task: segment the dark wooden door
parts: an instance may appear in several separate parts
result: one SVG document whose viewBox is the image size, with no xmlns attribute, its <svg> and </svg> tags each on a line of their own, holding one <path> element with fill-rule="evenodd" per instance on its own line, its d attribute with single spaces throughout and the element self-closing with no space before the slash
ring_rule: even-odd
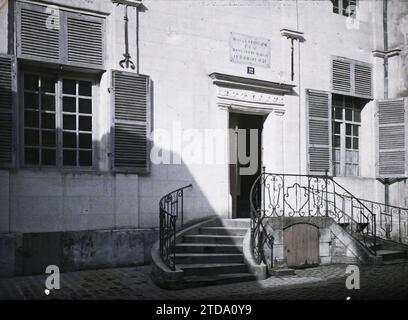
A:
<svg viewBox="0 0 408 320">
<path fill-rule="evenodd" d="M 319 231 L 317 227 L 309 224 L 295 224 L 284 229 L 284 248 L 288 267 L 297 268 L 302 268 L 319 265 Z"/>
</svg>

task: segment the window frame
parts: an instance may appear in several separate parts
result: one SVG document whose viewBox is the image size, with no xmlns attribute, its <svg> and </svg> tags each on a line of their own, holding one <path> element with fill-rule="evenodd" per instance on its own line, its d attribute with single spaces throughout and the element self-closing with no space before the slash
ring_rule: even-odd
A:
<svg viewBox="0 0 408 320">
<path fill-rule="evenodd" d="M 333 0 L 331 1 L 332 5 L 332 13 L 337 14 L 343 16 L 347 18 L 357 18 L 357 10 L 359 6 L 359 0 Z M 347 10 L 348 6 L 350 6 L 350 2 L 354 2 L 353 1 L 356 3 L 354 4 L 356 8 L 353 13 L 348 14 L 344 11 Z M 335 6 L 334 1 L 337 1 L 338 5 L 336 7 L 338 11 L 336 13 L 334 10 Z M 345 3 L 348 2 L 348 5 L 345 9 L 344 7 L 344 3 Z"/>
<path fill-rule="evenodd" d="M 359 99 L 358 97 L 346 96 L 347 95 L 332 94 L 332 128 L 333 126 L 332 135 L 332 170 L 334 176 L 345 177 L 361 177 L 361 140 L 361 113 L 364 107 L 364 102 L 359 100 L 360 108 L 356 108 L 356 103 Z M 335 109 L 337 105 L 333 103 L 335 95 L 336 95 L 342 99 L 342 119 L 338 119 L 335 113 Z M 360 121 L 355 121 L 353 111 L 353 120 L 346 120 L 346 109 L 356 110 L 360 110 Z M 358 163 L 354 162 L 347 162 L 346 155 L 346 150 L 358 151 Z M 353 149 L 354 137 L 354 126 L 358 126 L 358 149 Z M 358 165 L 357 174 L 347 174 L 347 164 L 352 165 Z M 340 147 L 336 147 L 335 144 L 334 139 L 336 135 L 340 137 Z M 347 144 L 346 141 L 347 137 L 351 137 L 352 148 L 347 148 Z M 352 131 L 351 135 L 347 134 L 346 125 L 352 125 Z M 338 135 L 335 131 L 335 125 L 336 123 L 340 124 L 340 132 Z M 340 150 L 340 161 L 336 160 L 335 154 L 337 150 Z M 351 99 L 351 108 L 346 106 L 346 100 L 347 98 Z M 338 162 L 340 163 L 340 169 L 337 175 L 336 164 Z"/>
<path fill-rule="evenodd" d="M 18 81 L 19 93 L 19 115 L 18 117 L 20 126 L 18 131 L 19 137 L 18 141 L 20 145 L 18 149 L 19 159 L 19 168 L 38 170 L 72 172 L 93 172 L 98 171 L 98 148 L 96 140 L 98 132 L 98 125 L 96 107 L 98 103 L 97 99 L 98 95 L 99 81 L 95 75 L 76 72 L 58 72 L 57 70 L 43 69 L 28 67 L 24 67 L 18 72 L 19 77 Z M 56 122 L 56 165 L 40 165 L 25 164 L 24 119 L 24 80 L 25 74 L 31 74 L 56 78 L 56 90 L 55 94 L 56 98 L 55 108 Z M 73 79 L 79 81 L 86 81 L 91 82 L 92 88 L 92 111 L 91 115 L 92 119 L 92 166 L 63 166 L 63 130 L 62 126 L 63 122 L 62 99 L 62 83 L 63 79 Z M 76 150 L 79 150 L 78 145 Z"/>
</svg>

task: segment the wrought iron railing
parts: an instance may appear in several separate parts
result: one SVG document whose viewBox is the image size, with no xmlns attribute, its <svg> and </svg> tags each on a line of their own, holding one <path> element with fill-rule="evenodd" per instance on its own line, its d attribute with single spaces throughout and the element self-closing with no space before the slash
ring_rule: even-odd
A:
<svg viewBox="0 0 408 320">
<path fill-rule="evenodd" d="M 374 254 L 376 254 L 377 227 L 375 214 L 364 202 L 354 196 L 329 176 L 285 174 L 268 173 L 264 172 L 255 180 L 250 192 L 251 216 L 251 245 L 254 256 L 258 263 L 266 262 L 264 251 L 266 246 L 271 246 L 273 240 L 270 230 L 270 217 L 307 217 L 331 217 L 361 241 L 364 246 Z"/>
<path fill-rule="evenodd" d="M 159 234 L 160 252 L 162 260 L 171 270 L 175 270 L 176 256 L 176 232 L 183 227 L 184 221 L 184 190 L 193 186 L 190 183 L 189 185 L 179 188 L 167 194 L 161 198 L 159 203 L 160 213 L 160 225 Z"/>
<path fill-rule="evenodd" d="M 381 239 L 391 240 L 403 244 L 408 244 L 408 208 L 400 207 L 382 203 L 364 199 L 359 198 L 359 201 L 365 205 L 376 217 L 377 221 L 377 237 Z M 343 206 L 351 205 L 352 201 L 351 197 L 347 195 L 343 195 Z"/>
</svg>

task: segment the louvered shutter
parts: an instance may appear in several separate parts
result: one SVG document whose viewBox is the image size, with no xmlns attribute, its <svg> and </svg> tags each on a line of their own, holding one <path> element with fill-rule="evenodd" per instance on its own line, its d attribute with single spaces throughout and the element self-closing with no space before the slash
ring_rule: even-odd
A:
<svg viewBox="0 0 408 320">
<path fill-rule="evenodd" d="M 368 65 L 356 63 L 354 65 L 354 95 L 367 98 L 370 99 L 372 98 L 372 66 Z"/>
<path fill-rule="evenodd" d="M 407 174 L 407 140 L 408 136 L 407 127 L 407 99 L 401 98 L 399 99 L 393 99 L 377 101 L 377 148 L 378 152 L 377 159 L 377 175 L 384 178 L 389 177 L 405 177 Z"/>
<path fill-rule="evenodd" d="M 327 92 L 321 91 L 307 90 L 307 111 L 308 143 L 308 165 L 309 173 L 314 174 L 325 174 L 327 169 L 329 174 L 331 171 L 331 94 Z"/>
<path fill-rule="evenodd" d="M 91 65 L 102 67 L 103 65 L 103 42 L 104 27 L 102 19 L 92 18 L 71 14 L 67 14 L 67 57 L 68 63 Z"/>
<path fill-rule="evenodd" d="M 66 11 L 62 9 L 48 7 L 41 5 L 36 5 L 29 3 L 24 3 L 18 2 L 18 56 L 25 59 L 41 61 L 94 69 L 103 69 L 104 65 L 105 31 L 105 18 Z"/>
<path fill-rule="evenodd" d="M 26 4 L 21 4 L 18 8 L 18 16 L 20 17 L 18 25 L 18 33 L 19 37 L 18 46 L 18 52 L 19 56 L 29 59 L 37 59 L 48 60 L 54 62 L 58 62 L 60 58 L 60 34 L 59 21 L 53 21 L 57 24 L 52 24 L 50 18 L 50 14 L 46 12 L 46 7 Z"/>
<path fill-rule="evenodd" d="M 13 97 L 15 88 L 14 75 L 14 71 L 15 59 L 8 56 L 0 56 L 0 166 L 11 166 L 13 162 Z"/>
<path fill-rule="evenodd" d="M 332 91 L 338 93 L 342 94 L 351 95 L 352 91 L 351 66 L 352 67 L 351 63 L 347 61 L 342 60 L 338 59 L 332 59 Z"/>
<path fill-rule="evenodd" d="M 372 67 L 370 64 L 345 58 L 341 57 L 334 57 L 332 60 L 332 77 L 331 88 L 333 93 L 343 94 L 345 95 L 356 96 L 368 99 L 372 99 L 373 90 L 372 87 Z"/>
<path fill-rule="evenodd" d="M 112 71 L 113 93 L 113 104 L 114 108 L 113 115 L 113 120 L 114 124 L 112 132 L 113 138 L 113 166 L 116 171 L 148 172 L 149 168 L 150 106 L 149 92 L 150 84 L 149 76 L 127 72 L 117 71 Z"/>
</svg>

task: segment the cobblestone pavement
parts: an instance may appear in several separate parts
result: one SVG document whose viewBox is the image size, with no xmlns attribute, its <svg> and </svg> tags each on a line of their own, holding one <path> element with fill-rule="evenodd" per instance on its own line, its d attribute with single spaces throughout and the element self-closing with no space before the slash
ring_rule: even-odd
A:
<svg viewBox="0 0 408 320">
<path fill-rule="evenodd" d="M 365 266 L 360 268 L 361 278 L 361 289 L 350 291 L 345 288 L 346 271 L 346 265 L 338 265 L 324 266 L 302 270 L 298 270 L 294 276 L 272 277 L 262 281 L 256 281 L 199 288 L 169 291 L 161 289 L 154 285 L 150 278 L 150 266 L 70 272 L 61 274 L 61 290 L 54 290 L 47 296 L 44 291 L 46 275 L 30 276 L 0 279 L 0 299 L 160 299 L 212 299 L 216 300 L 223 299 L 345 299 L 350 295 L 351 299 L 391 298 L 408 299 L 408 263 L 388 266 Z"/>
</svg>

